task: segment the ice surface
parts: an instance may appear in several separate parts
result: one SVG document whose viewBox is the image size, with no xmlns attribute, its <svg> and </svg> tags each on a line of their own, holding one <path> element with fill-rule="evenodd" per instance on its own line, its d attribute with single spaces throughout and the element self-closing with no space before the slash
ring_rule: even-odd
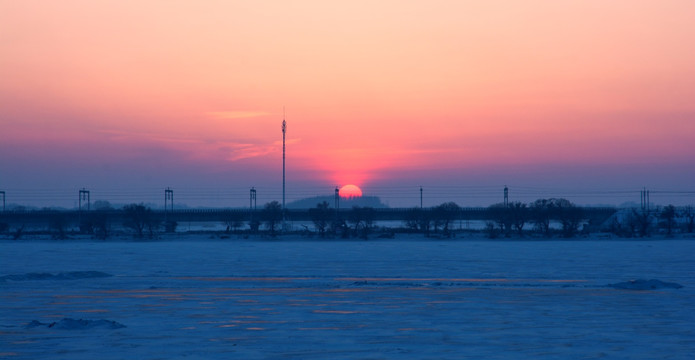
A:
<svg viewBox="0 0 695 360">
<path fill-rule="evenodd" d="M 122 242 L 78 242 L 0 241 L 0 275 L 25 274 L 25 279 L 0 281 L 0 357 L 11 359 L 197 359 L 392 359 L 530 358 L 695 359 L 695 240 L 645 241 L 523 241 L 439 240 L 307 241 L 282 239 L 258 241 L 229 240 L 216 242 L 202 237 L 190 241 Z M 94 324 L 103 319 L 127 326 L 123 328 L 93 327 L 61 331 L 45 326 L 27 327 L 30 323 L 56 324 L 67 318 Z M 605 286 L 633 279 L 655 279 L 684 286 L 627 291 Z M 98 274 L 114 275 L 105 277 L 57 276 L 61 274 Z M 26 274 L 52 274 L 39 281 Z"/>
<path fill-rule="evenodd" d="M 112 275 L 97 271 L 74 271 L 72 272 L 61 272 L 56 274 L 46 273 L 37 273 L 17 274 L 0 276 L 0 282 L 5 281 L 16 281 L 39 280 L 69 280 L 82 279 L 106 277 L 110 277 Z"/>
<path fill-rule="evenodd" d="M 69 318 L 65 318 L 57 322 L 44 323 L 34 320 L 27 325 L 27 328 L 32 328 L 42 326 L 49 328 L 61 330 L 81 330 L 97 328 L 114 329 L 118 329 L 126 327 L 122 324 L 112 321 L 103 319 L 97 320 L 86 320 L 80 319 L 78 320 Z"/>
</svg>

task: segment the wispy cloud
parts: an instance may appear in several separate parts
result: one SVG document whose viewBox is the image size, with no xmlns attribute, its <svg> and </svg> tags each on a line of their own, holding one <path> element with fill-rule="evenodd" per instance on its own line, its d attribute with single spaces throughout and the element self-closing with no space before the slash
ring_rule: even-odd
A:
<svg viewBox="0 0 695 360">
<path fill-rule="evenodd" d="M 107 136 L 112 141 L 129 143 L 152 144 L 187 154 L 187 157 L 194 159 L 203 159 L 212 158 L 220 156 L 228 161 L 233 162 L 245 159 L 264 156 L 279 151 L 279 146 L 275 143 L 252 143 L 240 141 L 211 141 L 199 138 L 170 136 L 159 134 L 148 133 L 128 132 L 113 130 L 100 131 Z"/>
<path fill-rule="evenodd" d="M 278 150 L 276 146 L 263 145 L 247 144 L 233 144 L 231 150 L 227 160 L 232 161 L 236 161 L 251 158 L 264 156 L 277 151 Z"/>
<path fill-rule="evenodd" d="M 206 115 L 211 118 L 218 119 L 232 119 L 251 118 L 272 115 L 271 113 L 262 111 L 216 111 L 212 112 L 207 112 Z"/>
</svg>

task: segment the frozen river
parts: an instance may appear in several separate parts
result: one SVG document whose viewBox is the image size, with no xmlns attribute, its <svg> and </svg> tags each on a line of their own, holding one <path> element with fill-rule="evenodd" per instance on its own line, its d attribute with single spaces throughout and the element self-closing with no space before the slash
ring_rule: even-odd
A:
<svg viewBox="0 0 695 360">
<path fill-rule="evenodd" d="M 1 241 L 0 251 L 0 359 L 394 359 L 532 358 L 695 359 L 695 240 L 626 241 L 472 241 L 389 240 L 371 241 L 212 241 L 201 238 L 197 241 L 151 242 L 91 242 Z M 605 286 L 633 279 L 655 279 L 684 285 L 681 289 L 621 290 Z M 66 323 L 60 319 L 109 320 L 115 323 L 82 322 Z"/>
</svg>

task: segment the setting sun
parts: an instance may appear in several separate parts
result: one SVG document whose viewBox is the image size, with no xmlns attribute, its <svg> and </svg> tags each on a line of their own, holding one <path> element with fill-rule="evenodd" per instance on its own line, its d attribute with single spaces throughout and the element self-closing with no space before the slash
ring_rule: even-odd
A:
<svg viewBox="0 0 695 360">
<path fill-rule="evenodd" d="M 342 187 L 339 191 L 339 195 L 344 198 L 350 198 L 361 197 L 362 195 L 362 191 L 359 187 L 355 185 L 350 184 Z"/>
</svg>

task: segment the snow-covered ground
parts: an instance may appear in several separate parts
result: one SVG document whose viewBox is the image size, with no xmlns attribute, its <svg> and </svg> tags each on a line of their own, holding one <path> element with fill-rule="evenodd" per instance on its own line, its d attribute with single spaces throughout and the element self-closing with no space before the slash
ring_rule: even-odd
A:
<svg viewBox="0 0 695 360">
<path fill-rule="evenodd" d="M 181 241 L 134 242 L 46 241 L 0 241 L 0 358 L 17 359 L 387 359 L 535 358 L 694 359 L 695 353 L 695 240 L 612 241 L 602 240 L 555 241 L 517 241 L 397 239 L 367 241 L 237 240 L 214 241 L 202 237 Z M 660 287 L 657 281 L 655 289 L 635 290 L 605 286 L 636 279 L 657 280 L 680 284 L 683 288 Z"/>
</svg>

